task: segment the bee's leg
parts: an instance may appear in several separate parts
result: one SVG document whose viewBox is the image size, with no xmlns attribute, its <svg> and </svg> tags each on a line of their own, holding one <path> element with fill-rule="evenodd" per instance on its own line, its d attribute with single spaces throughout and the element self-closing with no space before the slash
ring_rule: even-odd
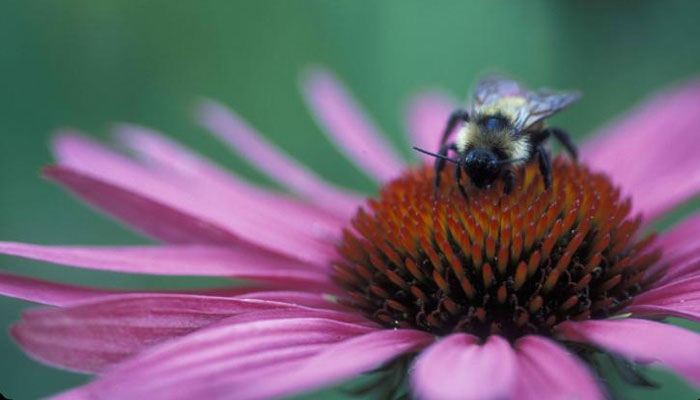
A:
<svg viewBox="0 0 700 400">
<path fill-rule="evenodd" d="M 543 176 L 544 180 L 545 189 L 550 189 L 552 182 L 551 161 L 550 156 L 544 148 L 544 147 L 540 145 L 535 149 L 538 159 L 540 171 Z"/>
<path fill-rule="evenodd" d="M 550 127 L 545 129 L 548 135 L 550 134 L 554 136 L 564 147 L 568 153 L 569 153 L 573 160 L 577 160 L 577 156 L 578 154 L 576 146 L 572 140 L 568 133 L 558 128 Z"/>
<path fill-rule="evenodd" d="M 504 189 L 504 193 L 506 194 L 510 194 L 515 183 L 516 176 L 514 172 L 510 169 L 506 169 L 503 173 Z"/>
<path fill-rule="evenodd" d="M 443 146 L 457 125 L 460 121 L 469 122 L 469 114 L 466 110 L 462 109 L 457 109 L 450 114 L 448 121 L 444 130 L 440 141 L 440 145 Z"/>
<path fill-rule="evenodd" d="M 458 187 L 462 196 L 465 200 L 468 200 L 467 194 L 465 189 L 461 182 L 462 170 L 462 165 L 460 164 L 455 167 L 455 179 Z"/>
<path fill-rule="evenodd" d="M 436 158 L 434 166 L 434 187 L 436 194 L 439 187 L 441 178 L 441 173 L 446 163 L 446 160 L 441 158 Z M 438 153 L 438 154 L 442 156 L 447 156 L 449 150 L 457 150 L 456 144 L 451 143 L 449 144 L 443 144 Z"/>
</svg>

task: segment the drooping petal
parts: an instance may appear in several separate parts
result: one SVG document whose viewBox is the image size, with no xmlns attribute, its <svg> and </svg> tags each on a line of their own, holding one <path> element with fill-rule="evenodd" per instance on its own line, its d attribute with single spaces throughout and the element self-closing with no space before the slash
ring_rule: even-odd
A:
<svg viewBox="0 0 700 400">
<path fill-rule="evenodd" d="M 177 150 L 171 142 L 169 148 L 163 138 L 154 145 L 155 136 L 149 136 L 150 142 L 142 138 L 134 143 L 124 140 L 138 149 L 141 154 L 150 149 L 150 169 L 88 138 L 74 132 L 64 131 L 55 136 L 54 150 L 60 163 L 83 173 L 164 203 L 206 218 L 218 218 L 221 225 L 230 225 L 237 221 L 255 221 L 255 226 L 267 226 L 271 229 L 287 231 L 295 235 L 311 234 L 322 239 L 333 240 L 338 234 L 339 222 L 321 218 L 320 213 L 310 214 L 298 206 L 290 209 L 290 201 L 284 202 L 280 196 L 264 195 L 240 184 L 236 186 L 233 178 L 222 172 L 217 174 L 209 167 L 203 175 L 204 161 L 197 163 L 192 153 L 173 155 Z M 177 163 L 178 167 L 167 166 L 153 167 L 153 160 L 165 158 L 172 163 Z M 189 179 L 183 178 L 182 170 L 190 171 Z M 288 215 L 295 214 L 285 219 L 279 214 L 286 211 Z M 199 172 L 199 176 L 191 177 L 193 170 Z M 135 129 L 129 129 L 133 136 Z M 172 173 L 176 170 L 182 173 Z"/>
<path fill-rule="evenodd" d="M 556 330 L 559 336 L 568 340 L 589 343 L 639 363 L 659 363 L 675 371 L 695 385 L 700 387 L 700 334 L 668 324 L 633 318 L 607 320 L 594 320 L 578 322 L 568 321 L 558 325 Z"/>
<path fill-rule="evenodd" d="M 457 399 L 461 400 L 478 399 L 505 399 L 512 397 L 516 376 L 516 359 L 515 354 L 509 343 L 501 337 L 493 335 L 483 344 L 479 344 L 479 338 L 465 334 L 453 334 L 442 339 L 421 353 L 416 361 L 412 379 L 412 385 L 419 399 L 434 400 L 442 400 Z"/>
<path fill-rule="evenodd" d="M 202 185 L 209 188 L 205 194 L 192 189 L 192 186 L 173 174 L 167 174 L 160 170 L 149 169 L 122 155 L 106 148 L 100 144 L 80 135 L 64 131 L 55 138 L 55 152 L 62 165 L 67 165 L 87 175 L 128 190 L 216 224 L 234 233 L 239 237 L 262 246 L 279 250 L 278 246 L 287 247 L 291 241 L 307 247 L 307 251 L 316 248 L 330 248 L 328 242 L 338 235 L 335 231 L 329 236 L 326 229 L 324 240 L 303 234 L 312 226 L 308 220 L 307 225 L 282 222 L 264 217 L 258 210 L 275 206 L 261 202 L 252 202 L 244 196 L 229 197 L 230 191 L 223 191 Z M 325 232 L 318 232 L 321 236 Z"/>
<path fill-rule="evenodd" d="M 700 323 L 700 275 L 674 281 L 670 283 L 647 291 L 635 296 L 629 306 L 625 307 L 622 312 L 630 312 L 635 315 L 642 316 L 656 316 L 654 317 L 674 316 L 689 319 Z"/>
<path fill-rule="evenodd" d="M 376 125 L 367 118 L 367 113 L 359 107 L 347 90 L 331 73 L 319 67 L 308 72 L 302 82 L 303 90 L 307 103 L 316 120 L 339 150 L 370 176 L 381 182 L 395 178 L 403 169 L 404 163 L 390 144 L 386 142 Z"/>
<path fill-rule="evenodd" d="M 419 94 L 412 99 L 408 105 L 406 114 L 407 118 L 406 123 L 407 130 L 410 134 L 411 145 L 416 146 L 431 151 L 437 151 L 442 133 L 450 115 L 457 107 L 458 103 L 445 93 L 437 91 L 432 91 Z M 420 155 L 424 160 L 433 161 L 432 157 L 425 155 Z"/>
<path fill-rule="evenodd" d="M 240 205 L 258 218 L 268 219 L 279 225 L 290 225 L 306 234 L 323 239 L 333 240 L 337 239 L 345 219 L 314 206 L 280 193 L 253 186 L 229 172 L 224 170 L 190 150 L 186 149 L 159 133 L 140 126 L 128 124 L 119 124 L 115 129 L 115 133 L 120 142 L 135 153 L 146 165 L 177 179 L 190 190 L 194 190 L 203 198 L 226 196 L 230 198 L 231 204 Z"/>
<path fill-rule="evenodd" d="M 0 271 L 0 295 L 47 305 L 59 306 L 63 306 L 78 302 L 97 298 L 118 292 L 109 290 L 92 288 L 53 282 L 11 274 L 6 272 Z"/>
<path fill-rule="evenodd" d="M 206 398 L 210 399 L 241 398 L 232 395 L 230 390 L 243 387 L 260 378 L 259 371 L 268 372 L 271 367 L 284 366 L 287 372 L 291 372 L 289 363 L 295 360 L 306 359 L 318 353 L 328 345 L 370 332 L 371 328 L 327 319 L 306 317 L 302 318 L 272 319 L 257 321 L 221 323 L 180 338 L 169 341 L 146 351 L 115 367 L 96 381 L 70 392 L 72 396 L 97 397 L 103 399 L 137 398 L 164 399 Z"/>
<path fill-rule="evenodd" d="M 238 314 L 227 319 L 221 322 L 223 324 L 239 324 L 259 321 L 270 320 L 310 318 L 314 318 L 354 324 L 355 325 L 376 329 L 379 328 L 377 324 L 368 320 L 358 312 L 339 310 L 311 308 L 289 303 L 245 298 L 241 300 L 264 301 L 270 303 L 279 303 L 285 307 Z"/>
<path fill-rule="evenodd" d="M 46 246 L 9 242 L 0 242 L 0 254 L 13 255 L 65 265 L 91 269 L 132 273 L 164 275 L 208 276 L 221 276 L 275 283 L 306 286 L 320 288 L 332 286 L 327 273 L 310 268 L 305 264 L 258 249 L 243 245 L 218 246 L 188 245 L 109 247 Z"/>
<path fill-rule="evenodd" d="M 591 372 L 577 357 L 547 338 L 531 335 L 519 339 L 515 345 L 517 357 L 517 374 L 516 387 L 514 391 L 514 399 L 521 400 L 562 399 L 591 400 L 601 400 L 606 398 L 600 384 Z"/>
<path fill-rule="evenodd" d="M 281 371 L 277 374 L 269 374 L 256 383 L 248 385 L 230 388 L 235 398 L 246 399 L 275 398 L 294 394 L 335 384 L 376 368 L 402 354 L 416 351 L 426 346 L 434 340 L 433 336 L 424 332 L 413 330 L 380 330 L 375 332 L 368 333 L 327 347 L 318 354 L 306 361 L 293 371 Z"/>
<path fill-rule="evenodd" d="M 692 277 L 700 276 L 700 254 L 696 253 L 686 259 L 674 262 L 673 264 L 668 264 L 668 269 L 664 271 L 659 279 L 654 285 L 657 286 Z"/>
<path fill-rule="evenodd" d="M 44 170 L 45 176 L 60 183 L 79 196 L 88 203 L 121 220 L 143 233 L 158 239 L 173 243 L 214 243 L 221 244 L 236 243 L 240 240 L 224 229 L 166 205 L 120 188 L 114 185 L 94 179 L 76 171 L 61 167 L 49 167 Z"/>
<path fill-rule="evenodd" d="M 655 285 L 665 284 L 672 281 L 696 275 L 700 270 L 700 243 L 697 239 L 700 234 L 700 214 L 696 214 L 661 235 L 657 243 L 663 248 L 663 258 L 650 269 L 649 274 L 651 276 L 661 275 Z"/>
<path fill-rule="evenodd" d="M 255 291 L 242 294 L 236 297 L 243 299 L 248 298 L 289 303 L 301 306 L 307 307 L 325 309 L 344 310 L 348 308 L 329 298 L 327 294 L 298 291 L 281 291 L 268 290 L 264 291 Z"/>
<path fill-rule="evenodd" d="M 121 187 L 88 174 L 61 167 L 50 167 L 45 170 L 45 175 L 60 183 L 89 203 L 153 236 L 176 243 L 250 243 L 290 257 L 320 265 L 326 265 L 329 258 L 335 254 L 332 245 L 298 235 L 291 235 L 283 229 L 275 229 L 269 226 L 262 226 L 255 221 L 232 217 L 226 208 L 209 204 L 204 206 L 195 198 L 190 197 L 184 187 L 177 190 L 156 179 L 150 179 L 146 176 L 136 177 L 129 181 L 120 182 Z"/>
<path fill-rule="evenodd" d="M 21 347 L 39 361 L 62 368 L 85 372 L 96 372 L 148 347 L 168 339 L 186 334 L 235 314 L 265 310 L 295 307 L 289 304 L 255 300 L 240 300 L 223 297 L 165 294 L 123 294 L 110 296 L 64 308 L 35 309 L 24 313 L 22 321 L 12 327 L 11 334 Z"/>
<path fill-rule="evenodd" d="M 330 211 L 345 218 L 350 218 L 354 213 L 357 207 L 362 201 L 361 197 L 347 192 L 324 181 L 313 172 L 284 154 L 269 143 L 256 131 L 236 115 L 220 104 L 210 101 L 201 102 L 198 111 L 199 121 L 219 138 L 252 164 L 270 177 L 319 207 Z"/>
<path fill-rule="evenodd" d="M 675 256 L 688 245 L 697 244 L 697 236 L 700 235 L 700 213 L 696 213 L 682 222 L 673 227 L 668 231 L 663 233 L 659 238 L 659 242 L 664 248 L 664 257 Z"/>
<path fill-rule="evenodd" d="M 632 111 L 629 115 L 601 130 L 592 141 L 583 146 L 581 153 L 587 163 L 610 174 L 615 181 L 623 185 L 626 192 L 632 196 L 634 209 L 643 212 L 648 219 L 653 219 L 676 205 L 690 198 L 700 190 L 700 158 L 696 157 L 700 149 L 700 142 L 697 138 L 700 121 L 700 81 L 694 81 L 656 95 Z"/>
</svg>

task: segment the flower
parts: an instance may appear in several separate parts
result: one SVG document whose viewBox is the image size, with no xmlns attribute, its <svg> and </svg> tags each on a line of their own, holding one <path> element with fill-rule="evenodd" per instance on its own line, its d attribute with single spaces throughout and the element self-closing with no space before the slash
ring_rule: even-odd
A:
<svg viewBox="0 0 700 400">
<path fill-rule="evenodd" d="M 97 374 L 92 382 L 61 394 L 56 398 L 215 398 L 252 399 L 289 395 L 336 383 L 381 366 L 407 380 L 416 397 L 427 399 L 565 398 L 596 399 L 605 397 L 605 388 L 587 364 L 593 352 L 603 351 L 628 362 L 662 364 L 700 386 L 700 334 L 658 321 L 668 315 L 700 321 L 700 248 L 695 236 L 700 230 L 700 216 L 694 216 L 656 238 L 637 233 L 670 209 L 695 195 L 700 187 L 696 133 L 700 87 L 697 81 L 660 94 L 603 131 L 581 149 L 586 164 L 555 160 L 553 189 L 545 192 L 533 165 L 522 170 L 511 196 L 496 188 L 471 192 L 467 201 L 456 194 L 449 174 L 436 198 L 431 190 L 432 168 L 406 166 L 337 81 L 327 71 L 315 70 L 304 80 L 305 95 L 314 114 L 343 154 L 383 185 L 378 198 L 364 201 L 362 197 L 328 183 L 269 144 L 247 124 L 220 104 L 203 102 L 198 115 L 205 126 L 254 165 L 295 194 L 280 194 L 245 182 L 155 132 L 129 124 L 118 127 L 117 139 L 137 156 L 132 159 L 72 132 L 60 132 L 54 144 L 58 165 L 46 168 L 44 174 L 93 206 L 164 244 L 156 246 L 108 247 L 68 247 L 2 242 L 0 253 L 89 269 L 151 274 L 219 276 L 254 281 L 251 285 L 177 292 L 131 292 L 74 286 L 0 273 L 0 294 L 52 306 L 27 311 L 11 331 L 13 338 L 32 358 L 61 368 Z M 413 144 L 431 149 L 454 102 L 440 93 L 422 94 L 410 104 L 408 126 Z"/>
</svg>

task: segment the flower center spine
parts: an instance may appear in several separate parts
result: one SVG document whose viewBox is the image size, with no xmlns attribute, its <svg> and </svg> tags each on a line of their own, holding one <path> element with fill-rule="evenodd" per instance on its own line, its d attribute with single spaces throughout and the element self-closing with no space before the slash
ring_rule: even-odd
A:
<svg viewBox="0 0 700 400">
<path fill-rule="evenodd" d="M 620 192 L 605 175 L 592 173 L 584 166 L 558 159 L 554 161 L 552 189 L 545 191 L 536 165 L 532 164 L 519 170 L 517 183 L 510 195 L 504 195 L 501 181 L 487 189 L 476 189 L 466 181 L 468 199 L 464 199 L 457 188 L 452 167 L 443 172 L 443 184 L 436 196 L 433 187 L 433 169 L 427 166 L 412 170 L 382 188 L 378 199 L 371 199 L 357 212 L 338 247 L 342 258 L 334 264 L 334 280 L 347 290 L 349 304 L 386 326 L 419 329 L 440 334 L 462 331 L 484 336 L 496 332 L 513 339 L 528 333 L 549 334 L 556 323 L 569 319 L 605 318 L 620 308 L 643 287 L 646 269 L 660 258 L 660 250 L 650 250 L 655 235 L 636 240 L 642 217 L 630 218 L 631 203 L 629 199 L 620 200 Z"/>
</svg>

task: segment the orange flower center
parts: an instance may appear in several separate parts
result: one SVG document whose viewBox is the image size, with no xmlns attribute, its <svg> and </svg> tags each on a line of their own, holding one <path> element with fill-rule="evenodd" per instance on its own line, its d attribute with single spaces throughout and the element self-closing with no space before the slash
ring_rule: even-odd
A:
<svg viewBox="0 0 700 400">
<path fill-rule="evenodd" d="M 512 339 L 531 333 L 549 335 L 553 326 L 561 321 L 607 317 L 618 310 L 645 286 L 645 271 L 661 257 L 661 250 L 649 250 L 655 234 L 636 240 L 642 217 L 630 218 L 630 199 L 620 200 L 620 192 L 605 175 L 591 172 L 586 166 L 559 159 L 554 161 L 552 189 L 545 190 L 536 163 L 518 170 L 516 184 L 509 195 L 504 194 L 501 181 L 486 189 L 477 189 L 466 180 L 467 200 L 458 191 L 452 167 L 444 170 L 440 189 L 436 194 L 433 187 L 434 168 L 426 166 L 411 170 L 382 188 L 378 199 L 371 199 L 357 212 L 338 247 L 342 258 L 334 264 L 334 280 L 347 290 L 348 302 L 370 318 L 389 327 L 414 328 L 442 335 L 458 331 L 486 336 L 495 332 Z"/>
</svg>

